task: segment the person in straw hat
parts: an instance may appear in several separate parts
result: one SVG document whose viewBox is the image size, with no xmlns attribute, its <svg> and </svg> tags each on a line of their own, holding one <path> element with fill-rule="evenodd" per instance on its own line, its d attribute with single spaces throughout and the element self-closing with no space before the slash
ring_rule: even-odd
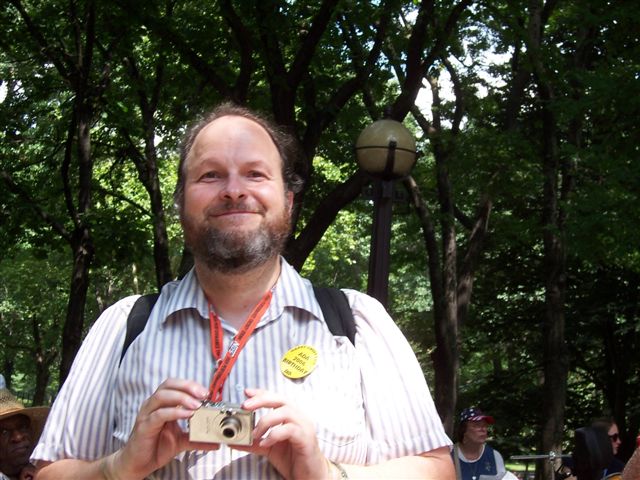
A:
<svg viewBox="0 0 640 480">
<path fill-rule="evenodd" d="M 35 407 L 27 408 L 3 385 L 0 389 L 0 480 L 10 480 L 17 479 L 24 480 L 34 478 L 35 468 L 29 463 L 29 458 L 36 443 L 42 431 L 49 409 L 48 407 Z"/>
</svg>

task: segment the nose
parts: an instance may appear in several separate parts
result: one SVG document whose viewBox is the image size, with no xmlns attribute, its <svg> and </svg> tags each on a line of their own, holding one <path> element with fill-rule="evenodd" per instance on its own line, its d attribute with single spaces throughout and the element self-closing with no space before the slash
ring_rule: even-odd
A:
<svg viewBox="0 0 640 480">
<path fill-rule="evenodd" d="M 234 200 L 243 199 L 246 195 L 246 187 L 242 178 L 239 175 L 229 174 L 226 179 L 220 193 L 223 198 L 227 200 Z"/>
<path fill-rule="evenodd" d="M 28 438 L 29 433 L 28 429 L 24 428 L 18 428 L 11 431 L 11 436 L 10 441 L 13 443 L 18 443 L 22 442 L 25 438 Z"/>
</svg>

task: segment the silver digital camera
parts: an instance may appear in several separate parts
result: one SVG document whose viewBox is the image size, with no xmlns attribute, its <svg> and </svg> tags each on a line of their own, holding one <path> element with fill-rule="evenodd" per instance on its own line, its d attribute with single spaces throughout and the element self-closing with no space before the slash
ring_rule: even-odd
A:
<svg viewBox="0 0 640 480">
<path fill-rule="evenodd" d="M 189 420 L 189 441 L 213 443 L 222 443 L 230 445 L 252 445 L 252 432 L 254 428 L 255 418 L 254 412 L 245 410 L 238 405 L 221 402 L 205 402 Z"/>
</svg>

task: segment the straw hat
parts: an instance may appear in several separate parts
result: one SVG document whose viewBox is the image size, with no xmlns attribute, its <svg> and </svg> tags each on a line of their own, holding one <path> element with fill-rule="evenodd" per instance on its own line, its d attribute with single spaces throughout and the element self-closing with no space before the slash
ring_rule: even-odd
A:
<svg viewBox="0 0 640 480">
<path fill-rule="evenodd" d="M 16 415 L 26 415 L 30 420 L 34 436 L 33 441 L 37 440 L 41 434 L 49 411 L 49 407 L 35 407 L 25 408 L 23 404 L 8 390 L 5 388 L 0 388 L 0 420 Z"/>
</svg>

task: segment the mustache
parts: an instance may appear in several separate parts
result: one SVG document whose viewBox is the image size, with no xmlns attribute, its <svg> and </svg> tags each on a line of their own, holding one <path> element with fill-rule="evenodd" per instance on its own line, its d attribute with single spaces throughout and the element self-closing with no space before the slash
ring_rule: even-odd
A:
<svg viewBox="0 0 640 480">
<path fill-rule="evenodd" d="M 206 216 L 216 216 L 227 213 L 232 212 L 240 211 L 244 212 L 257 213 L 261 214 L 264 213 L 264 208 L 257 206 L 250 206 L 247 202 L 241 201 L 236 202 L 234 201 L 227 201 L 227 202 L 213 206 L 208 207 L 205 211 Z"/>
</svg>

